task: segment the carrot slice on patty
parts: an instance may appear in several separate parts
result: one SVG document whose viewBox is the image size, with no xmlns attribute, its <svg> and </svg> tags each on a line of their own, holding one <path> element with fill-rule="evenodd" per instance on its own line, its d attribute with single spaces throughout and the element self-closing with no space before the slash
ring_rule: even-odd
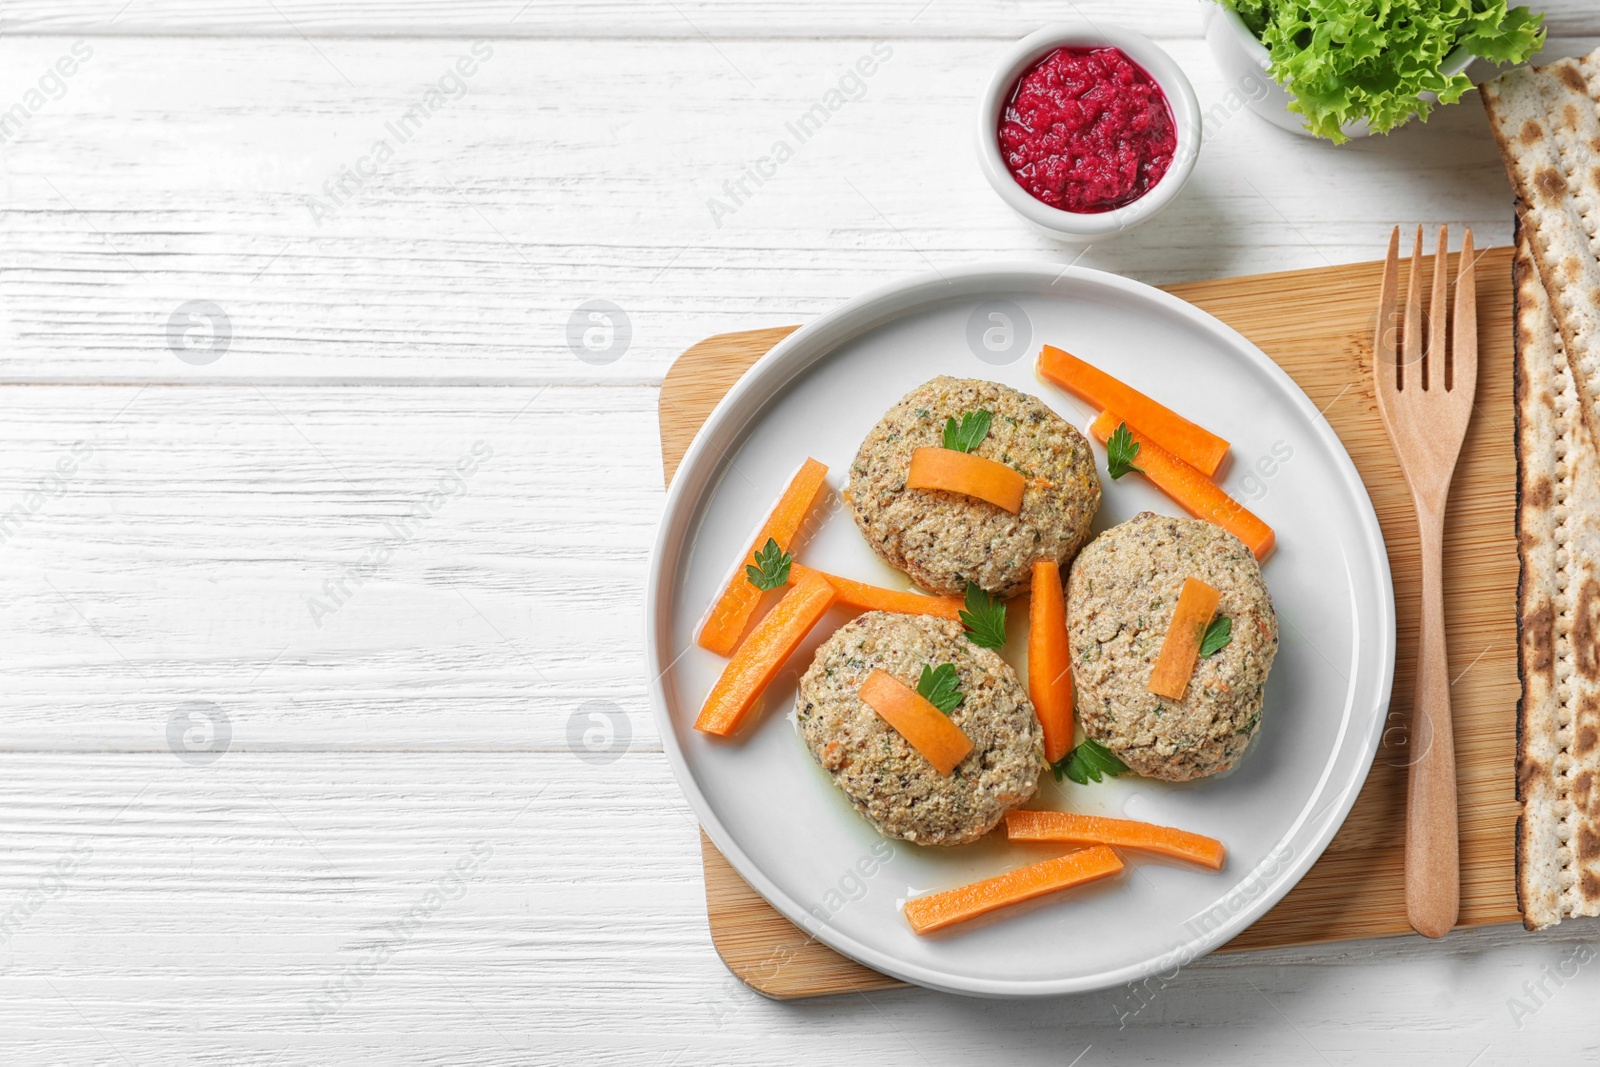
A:
<svg viewBox="0 0 1600 1067">
<path fill-rule="evenodd" d="M 1019 513 L 1027 481 L 1021 473 L 999 462 L 952 449 L 931 446 L 913 449 L 906 485 L 907 489 L 930 489 L 947 491 L 985 501 L 1013 514 Z"/>
<path fill-rule="evenodd" d="M 1202 640 L 1220 601 L 1220 592 L 1197 578 L 1189 577 L 1185 581 L 1147 686 L 1149 692 L 1173 700 L 1183 699 L 1197 664 Z"/>
<path fill-rule="evenodd" d="M 910 687 L 881 669 L 873 669 L 858 691 L 859 698 L 867 704 L 935 767 L 940 774 L 948 776 L 973 748 L 972 740 L 944 713 Z"/>
</svg>

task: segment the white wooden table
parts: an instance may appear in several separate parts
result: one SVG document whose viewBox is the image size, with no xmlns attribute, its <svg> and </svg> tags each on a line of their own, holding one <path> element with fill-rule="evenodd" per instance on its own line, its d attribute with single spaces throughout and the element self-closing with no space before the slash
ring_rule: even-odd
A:
<svg viewBox="0 0 1600 1067">
<path fill-rule="evenodd" d="M 805 321 L 879 281 L 938 265 L 1011 257 L 1064 263 L 1074 255 L 1031 233 L 988 190 L 973 159 L 969 113 L 994 56 L 1008 42 L 1075 7 L 1004 0 L 665 0 L 5 0 L 0 6 L 0 169 L 0 621 L 0 1061 L 7 1063 L 969 1063 L 1512 1063 L 1561 1052 L 1600 1056 L 1595 925 L 1571 922 L 1546 937 L 1511 929 L 1201 961 L 1139 1000 L 1128 990 L 1043 1003 L 978 1002 L 912 990 L 786 1005 L 760 999 L 726 973 L 707 939 L 696 828 L 666 766 L 643 693 L 641 587 L 662 491 L 654 407 L 661 376 L 678 351 L 710 332 Z M 1510 192 L 1473 99 L 1420 128 L 1336 150 L 1283 135 L 1247 113 L 1213 123 L 1191 186 L 1158 225 L 1093 248 L 1081 261 L 1155 283 L 1375 258 L 1394 222 L 1468 222 L 1486 245 L 1509 240 Z M 1185 67 L 1207 108 L 1227 101 L 1190 0 L 1083 0 L 1078 10 L 1155 35 Z M 726 188 L 879 40 L 893 55 L 776 174 L 735 203 Z M 609 364 L 576 359 L 566 331 L 578 306 L 600 298 L 626 312 L 629 346 Z M 1600 12 L 1590 0 L 1551 3 L 1552 54 L 1600 45 Z"/>
</svg>

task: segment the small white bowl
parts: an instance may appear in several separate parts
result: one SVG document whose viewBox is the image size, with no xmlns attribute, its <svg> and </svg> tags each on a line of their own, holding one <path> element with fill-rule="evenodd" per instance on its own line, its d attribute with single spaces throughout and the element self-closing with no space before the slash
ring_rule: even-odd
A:
<svg viewBox="0 0 1600 1067">
<path fill-rule="evenodd" d="M 1287 109 L 1294 97 L 1266 73 L 1270 63 L 1270 52 L 1249 29 L 1237 12 L 1216 2 L 1206 2 L 1203 12 L 1205 35 L 1210 50 L 1223 75 L 1228 92 L 1237 92 L 1256 114 L 1282 129 L 1308 138 L 1316 136 L 1304 127 L 1304 117 Z M 1442 70 L 1447 76 L 1462 73 L 1470 64 L 1473 56 L 1464 48 L 1458 48 L 1447 56 Z M 1351 139 L 1371 136 L 1372 131 L 1364 119 L 1342 125 L 1340 130 Z M 1425 92 L 1424 97 L 1436 104 L 1437 95 Z"/>
<path fill-rule="evenodd" d="M 982 169 L 998 195 L 1021 216 L 1054 238 L 1072 242 L 1095 241 L 1138 226 L 1159 212 L 1180 192 L 1192 173 L 1202 139 L 1200 110 L 1194 90 L 1184 73 L 1165 51 L 1141 34 L 1109 25 L 1075 22 L 1048 26 L 1022 39 L 1005 53 L 982 94 L 977 118 L 978 150 Z M 1044 204 L 1019 185 L 1006 166 L 998 141 L 1000 115 L 1022 73 L 1047 55 L 1061 47 L 1114 47 L 1120 49 L 1151 76 L 1165 94 L 1175 118 L 1177 141 L 1173 161 L 1157 184 L 1129 205 L 1099 213 L 1070 212 Z"/>
</svg>

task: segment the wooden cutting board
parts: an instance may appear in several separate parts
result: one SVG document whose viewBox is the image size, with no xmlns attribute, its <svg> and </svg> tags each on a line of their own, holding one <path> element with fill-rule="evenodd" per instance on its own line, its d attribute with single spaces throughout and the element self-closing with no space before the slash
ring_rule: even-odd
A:
<svg viewBox="0 0 1600 1067">
<path fill-rule="evenodd" d="M 1370 371 L 1371 339 L 1381 264 L 1372 263 L 1181 284 L 1164 288 L 1219 317 L 1259 346 L 1298 382 L 1341 437 L 1368 487 L 1386 540 L 1393 575 L 1398 621 L 1397 659 L 1388 728 L 1372 771 L 1345 824 L 1317 863 L 1279 904 L 1220 951 L 1236 951 L 1410 933 L 1403 902 L 1404 739 L 1409 718 L 1416 649 L 1420 576 L 1413 505 L 1376 410 Z M 1459 785 L 1462 927 L 1518 921 L 1514 863 L 1516 710 L 1519 693 L 1515 600 L 1518 572 L 1514 522 L 1516 463 L 1513 446 L 1511 249 L 1484 252 L 1478 265 L 1480 373 L 1476 410 L 1454 479 L 1446 535 L 1446 597 Z M 709 919 L 713 942 L 732 972 L 768 997 L 791 998 L 892 987 L 904 984 L 843 958 L 792 925 L 755 893 L 702 834 Z M 716 335 L 687 350 L 668 371 L 662 390 L 660 413 L 664 469 L 669 482 L 691 438 L 719 399 L 754 361 L 796 327 Z"/>
</svg>

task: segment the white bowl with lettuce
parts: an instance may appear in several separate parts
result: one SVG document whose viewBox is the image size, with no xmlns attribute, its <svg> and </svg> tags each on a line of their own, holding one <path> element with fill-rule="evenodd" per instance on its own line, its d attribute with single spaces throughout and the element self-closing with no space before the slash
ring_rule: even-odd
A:
<svg viewBox="0 0 1600 1067">
<path fill-rule="evenodd" d="M 1216 0 L 1204 6 L 1206 39 L 1230 91 L 1237 91 L 1259 115 L 1285 130 L 1338 142 L 1392 130 L 1417 116 L 1425 120 L 1436 105 L 1456 102 L 1473 84 L 1464 72 L 1475 57 L 1498 63 L 1522 63 L 1543 45 L 1542 17 L 1525 7 L 1508 8 L 1504 0 L 1480 0 L 1449 12 L 1436 0 L 1264 0 Z M 1271 80 L 1262 90 L 1262 72 Z"/>
</svg>

